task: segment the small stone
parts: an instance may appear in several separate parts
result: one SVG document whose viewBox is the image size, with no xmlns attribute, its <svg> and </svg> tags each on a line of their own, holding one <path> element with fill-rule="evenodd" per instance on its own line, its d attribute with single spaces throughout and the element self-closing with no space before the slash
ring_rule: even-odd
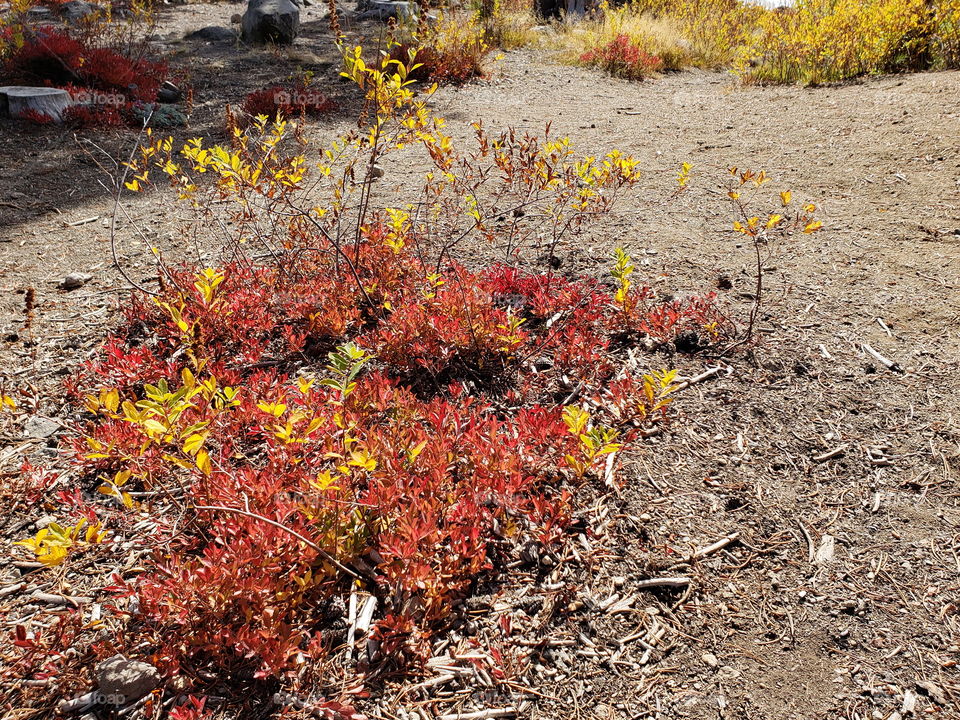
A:
<svg viewBox="0 0 960 720">
<path fill-rule="evenodd" d="M 76 272 L 66 275 L 59 285 L 60 288 L 66 290 L 73 290 L 81 287 L 91 280 L 92 276 L 85 273 Z"/>
<path fill-rule="evenodd" d="M 185 39 L 201 40 L 211 42 L 221 42 L 232 43 L 236 41 L 237 37 L 237 33 L 230 28 L 221 26 L 207 26 L 187 35 Z"/>
<path fill-rule="evenodd" d="M 50 437 L 60 430 L 61 426 L 59 422 L 40 416 L 37 415 L 27 418 L 24 424 L 24 437 L 39 439 L 45 439 Z"/>
<path fill-rule="evenodd" d="M 909 690 L 905 690 L 901 711 L 905 715 L 913 715 L 916 709 L 917 695 Z"/>
<path fill-rule="evenodd" d="M 121 655 L 116 655 L 98 664 L 96 669 L 99 691 L 110 703 L 117 705 L 125 705 L 142 698 L 160 684 L 161 676 L 155 667 L 147 663 L 135 660 L 129 660 Z"/>
<path fill-rule="evenodd" d="M 52 523 L 56 521 L 55 517 L 51 515 L 45 515 L 33 523 L 35 529 L 40 530 L 47 527 Z"/>
<path fill-rule="evenodd" d="M 731 666 L 723 666 L 717 673 L 717 678 L 721 680 L 734 680 L 741 677 L 742 673 Z"/>
<path fill-rule="evenodd" d="M 612 579 L 613 586 L 616 588 L 622 588 L 626 583 L 627 579 L 623 576 L 614 576 Z"/>
<path fill-rule="evenodd" d="M 84 0 L 70 0 L 59 7 L 60 13 L 67 22 L 74 23 L 78 22 L 89 15 L 95 13 L 98 8 L 94 5 Z"/>
<path fill-rule="evenodd" d="M 835 552 L 835 539 L 832 535 L 826 534 L 821 537 L 820 545 L 816 552 L 814 562 L 819 565 L 826 564 L 833 560 Z"/>
<path fill-rule="evenodd" d="M 702 658 L 705 663 L 712 668 L 716 668 L 719 664 L 718 658 L 712 653 L 707 652 L 702 655 Z"/>
<path fill-rule="evenodd" d="M 231 16 L 231 24 L 240 24 L 242 21 L 242 15 L 238 13 L 236 13 Z"/>
<path fill-rule="evenodd" d="M 391 18 L 398 20 L 416 20 L 419 14 L 419 7 L 416 3 L 400 1 L 380 0 L 373 0 L 373 2 L 367 3 L 366 10 L 359 13 L 358 17 L 362 19 L 375 19 L 385 21 Z"/>
<path fill-rule="evenodd" d="M 618 715 L 614 707 L 603 703 L 595 705 L 593 712 L 593 716 L 594 720 L 615 720 L 618 716 Z"/>
<path fill-rule="evenodd" d="M 165 81 L 158 91 L 157 98 L 157 102 L 162 103 L 175 103 L 182 99 L 183 95 L 182 91 L 175 85 L 169 81 Z"/>
</svg>

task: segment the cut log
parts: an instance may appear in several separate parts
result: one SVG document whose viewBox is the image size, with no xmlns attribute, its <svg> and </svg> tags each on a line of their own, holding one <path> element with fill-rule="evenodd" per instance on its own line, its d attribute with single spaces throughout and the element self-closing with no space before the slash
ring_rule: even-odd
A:
<svg viewBox="0 0 960 720">
<path fill-rule="evenodd" d="M 72 104 L 71 96 L 66 90 L 43 87 L 7 86 L 0 88 L 0 114 L 8 114 L 12 117 L 20 117 L 32 110 L 37 113 L 48 117 L 57 122 L 61 121 L 63 111 Z"/>
</svg>

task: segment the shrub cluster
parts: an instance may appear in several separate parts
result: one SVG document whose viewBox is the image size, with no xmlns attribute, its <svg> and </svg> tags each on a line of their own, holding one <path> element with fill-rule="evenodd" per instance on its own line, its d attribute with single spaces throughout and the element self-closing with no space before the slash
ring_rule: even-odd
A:
<svg viewBox="0 0 960 720">
<path fill-rule="evenodd" d="M 612 75 L 632 80 L 641 80 L 654 74 L 663 69 L 664 62 L 658 56 L 649 54 L 631 40 L 627 34 L 619 34 L 612 40 L 602 47 L 590 50 L 582 54 L 579 59 L 582 64 L 598 67 Z"/>
<path fill-rule="evenodd" d="M 247 117 L 265 116 L 272 120 L 284 117 L 297 117 L 305 115 L 316 117 L 326 115 L 336 111 L 339 105 L 333 99 L 306 83 L 299 82 L 268 87 L 251 92 L 245 97 L 242 108 Z"/>
<path fill-rule="evenodd" d="M 734 68 L 746 81 L 757 82 L 810 84 L 840 81 L 868 74 L 956 67 L 960 61 L 960 3 L 954 0 L 798 0 L 792 7 L 772 9 L 739 0 L 634 0 L 616 9 L 603 3 L 596 17 L 583 22 L 560 26 L 553 39 L 569 61 L 598 66 L 597 58 L 607 55 L 619 58 L 634 54 L 633 46 L 662 59 L 665 70 L 690 65 L 712 68 Z M 618 59 L 610 62 L 621 68 L 624 63 Z"/>
<path fill-rule="evenodd" d="M 436 20 L 420 22 L 414 29 L 402 28 L 397 29 L 395 43 L 389 53 L 389 58 L 406 67 L 410 67 L 409 78 L 419 82 L 435 82 L 442 85 L 462 85 L 471 80 L 484 75 L 483 63 L 490 50 L 484 27 L 477 14 L 463 15 L 440 13 Z"/>
<path fill-rule="evenodd" d="M 526 543 L 548 548 L 561 538 L 571 512 L 571 492 L 646 424 L 663 413 L 671 387 L 671 373 L 635 375 L 621 371 L 612 350 L 650 335 L 665 343 L 690 330 L 717 339 L 724 321 L 709 299 L 657 305 L 643 287 L 615 294 L 593 280 L 567 280 L 499 265 L 478 273 L 452 263 L 439 274 L 426 273 L 412 254 L 386 245 L 387 223 L 378 220 L 350 254 L 360 282 L 336 269 L 333 258 L 297 261 L 295 273 L 234 263 L 219 270 L 173 271 L 157 298 L 134 297 L 125 325 L 108 339 L 102 355 L 79 381 L 90 415 L 75 445 L 75 467 L 87 485 L 132 507 L 131 491 L 184 491 L 181 501 L 194 518 L 174 535 L 170 525 L 157 538 L 168 543 L 137 588 L 143 633 L 169 672 L 184 664 L 276 676 L 331 651 L 333 640 L 322 610 L 354 577 L 363 579 L 384 604 L 375 635 L 391 656 L 418 655 L 431 630 L 443 625 L 476 578 L 514 559 Z M 587 404 L 562 405 L 576 385 Z"/>
<path fill-rule="evenodd" d="M 144 58 L 131 58 L 111 48 L 93 46 L 67 32 L 48 28 L 41 28 L 24 37 L 21 43 L 11 46 L 2 63 L 2 77 L 5 84 L 39 85 L 66 89 L 79 102 L 65 111 L 65 119 L 82 125 L 112 126 L 136 120 L 143 116 L 143 109 L 153 107 L 158 89 L 167 73 L 166 64 L 152 62 Z M 34 122 L 49 122 L 50 118 L 34 117 Z"/>
<path fill-rule="evenodd" d="M 710 297 L 663 302 L 636 280 L 630 255 L 618 250 L 608 278 L 567 277 L 518 267 L 520 250 L 555 248 L 581 224 L 609 210 L 619 190 L 637 181 L 636 161 L 613 150 L 603 157 L 573 158 L 569 140 L 507 132 L 492 138 L 476 125 L 477 150 L 461 155 L 408 85 L 408 72 L 387 61 L 370 68 L 358 47 L 347 55 L 346 72 L 365 91 L 371 127 L 336 140 L 319 154 L 319 178 L 307 178 L 307 160 L 284 120 L 234 130 L 230 146 L 206 146 L 197 138 L 174 152 L 172 139 L 152 136 L 128 164 L 127 189 L 137 191 L 159 173 L 198 212 L 197 234 L 207 216 L 227 235 L 216 266 L 159 266 L 159 290 L 134 293 L 121 323 L 69 389 L 84 411 L 71 444 L 70 484 L 56 489 L 58 522 L 20 543 L 48 566 L 71 561 L 76 553 L 113 553 L 112 531 L 138 540 L 148 551 L 137 579 L 113 578 L 109 621 L 115 631 L 83 646 L 77 616 L 41 635 L 19 632 L 10 665 L 18 677 L 54 677 L 65 666 L 122 653 L 149 658 L 167 677 L 192 678 L 175 693 L 220 694 L 223 684 L 243 683 L 250 692 L 273 693 L 281 681 L 337 696 L 326 708 L 339 714 L 345 658 L 362 639 L 360 673 L 371 664 L 413 662 L 429 654 L 432 636 L 455 623 L 461 602 L 478 583 L 501 579 L 498 567 L 529 565 L 556 550 L 571 528 L 578 490 L 612 484 L 618 454 L 667 413 L 676 375 L 635 354 L 669 345 L 678 350 L 728 346 L 735 330 Z M 413 142 L 419 144 L 434 165 L 416 204 L 374 211 L 374 161 Z M 458 244 L 467 237 L 503 251 L 504 262 L 478 268 L 456 262 Z M 365 595 L 371 632 L 361 639 L 344 623 L 344 603 Z M 782 220 L 749 216 L 742 230 L 759 244 Z M 60 482 L 55 474 L 29 468 L 33 498 L 45 497 Z M 201 717 L 202 698 L 171 708 L 171 717 Z M 317 203 L 317 185 L 331 181 L 330 201 Z M 761 185 L 766 177 L 742 173 L 741 182 Z M 691 173 L 685 164 L 677 181 L 682 191 Z M 254 262 L 253 243 L 267 252 Z M 63 642 L 81 646 L 68 656 Z"/>
</svg>

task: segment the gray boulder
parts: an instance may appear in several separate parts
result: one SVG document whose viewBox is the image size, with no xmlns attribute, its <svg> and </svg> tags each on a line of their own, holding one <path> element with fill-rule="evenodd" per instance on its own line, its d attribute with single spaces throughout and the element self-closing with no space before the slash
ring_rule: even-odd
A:
<svg viewBox="0 0 960 720">
<path fill-rule="evenodd" d="M 251 43 L 264 43 L 291 44 L 298 34 L 300 25 L 300 6 L 292 0 L 250 0 L 242 19 L 242 36 L 245 41 Z"/>
<path fill-rule="evenodd" d="M 93 14 L 100 8 L 84 0 L 70 0 L 59 7 L 59 11 L 64 19 L 70 23 L 74 23 L 78 22 L 89 15 Z"/>
<path fill-rule="evenodd" d="M 127 705 L 145 696 L 160 684 L 161 676 L 155 667 L 147 663 L 135 660 L 128 660 L 122 655 L 116 655 L 96 665 L 96 672 L 99 692 L 113 705 Z"/>
<path fill-rule="evenodd" d="M 358 17 L 362 19 L 375 19 L 385 21 L 393 17 L 399 21 L 410 20 L 416 20 L 419 15 L 419 8 L 418 3 L 393 0 L 371 0 L 358 6 Z"/>
</svg>

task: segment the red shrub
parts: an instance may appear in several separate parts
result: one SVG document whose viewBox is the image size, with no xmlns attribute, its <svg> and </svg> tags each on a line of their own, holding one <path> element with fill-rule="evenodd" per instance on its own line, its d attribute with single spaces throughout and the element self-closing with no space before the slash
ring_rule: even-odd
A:
<svg viewBox="0 0 960 720">
<path fill-rule="evenodd" d="M 427 275 L 414 253 L 387 244 L 380 221 L 374 221 L 359 247 L 344 247 L 357 274 L 342 272 L 329 254 L 302 255 L 285 268 L 232 264 L 220 271 L 174 271 L 157 298 L 134 297 L 127 318 L 77 384 L 94 392 L 85 398 L 90 420 L 74 443 L 76 475 L 122 503 L 132 504 L 128 489 L 179 488 L 190 523 L 176 513 L 152 532 L 159 552 L 138 585 L 140 637 L 166 672 L 208 670 L 276 677 L 296 670 L 306 657 L 320 660 L 345 638 L 331 629 L 343 613 L 332 607 L 356 578 L 379 599 L 375 632 L 383 653 L 416 654 L 478 580 L 519 556 L 523 544 L 553 545 L 564 535 L 574 485 L 626 441 L 664 405 L 658 377 L 624 375 L 610 349 L 647 332 L 666 335 L 709 318 L 711 304 L 653 307 L 647 289 L 636 291 L 635 318 L 625 331 L 623 313 L 600 282 L 531 274 L 501 265 L 480 274 L 453 264 Z M 572 381 L 581 384 L 581 397 L 595 399 L 602 410 L 563 409 Z"/>
<path fill-rule="evenodd" d="M 252 92 L 246 96 L 243 105 L 244 112 L 251 117 L 266 116 L 272 120 L 279 114 L 286 118 L 307 115 L 317 117 L 335 112 L 338 107 L 335 101 L 315 88 L 302 84 L 277 85 Z"/>
<path fill-rule="evenodd" d="M 95 124 L 116 124 L 122 113 L 122 109 L 134 102 L 153 102 L 167 70 L 165 63 L 154 63 L 144 59 L 132 59 L 108 48 L 90 47 L 67 33 L 48 28 L 42 28 L 26 38 L 24 43 L 7 57 L 2 66 L 4 82 L 43 85 L 68 89 L 73 94 L 103 95 L 108 101 L 94 103 L 95 108 L 87 110 L 82 108 L 72 111 L 71 118 L 76 122 Z"/>
<path fill-rule="evenodd" d="M 407 44 L 399 44 L 390 51 L 390 58 L 413 68 L 408 75 L 408 79 L 423 83 L 432 82 L 459 86 L 484 75 L 481 63 L 484 53 L 478 50 L 465 52 L 461 49 L 442 51 L 429 46 L 418 46 Z M 415 59 L 411 64 L 410 53 L 413 48 L 415 52 Z"/>
<path fill-rule="evenodd" d="M 650 76 L 662 70 L 664 65 L 660 57 L 648 53 L 641 48 L 627 34 L 620 34 L 606 45 L 602 47 L 593 49 L 581 55 L 580 62 L 589 65 L 597 66 L 611 74 L 616 76 L 634 80 L 640 80 Z"/>
</svg>

